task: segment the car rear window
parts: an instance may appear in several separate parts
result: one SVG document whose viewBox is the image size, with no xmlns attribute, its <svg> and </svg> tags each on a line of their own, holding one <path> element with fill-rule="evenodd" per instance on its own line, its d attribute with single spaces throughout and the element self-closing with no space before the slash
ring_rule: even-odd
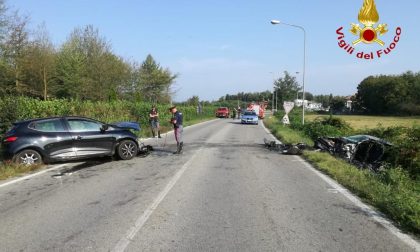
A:
<svg viewBox="0 0 420 252">
<path fill-rule="evenodd" d="M 52 120 L 48 120 L 32 122 L 28 127 L 35 130 L 39 131 L 48 132 L 61 132 L 65 131 L 64 127 L 60 119 L 54 119 Z"/>
</svg>

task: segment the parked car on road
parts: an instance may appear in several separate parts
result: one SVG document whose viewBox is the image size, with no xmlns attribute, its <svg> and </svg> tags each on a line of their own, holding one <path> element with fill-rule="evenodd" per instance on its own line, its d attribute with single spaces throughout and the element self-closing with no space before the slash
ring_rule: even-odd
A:
<svg viewBox="0 0 420 252">
<path fill-rule="evenodd" d="M 127 160 L 132 158 L 137 155 L 139 147 L 137 136 L 129 129 L 140 130 L 139 124 L 127 122 L 112 124 L 106 124 L 92 119 L 81 117 L 56 117 L 52 118 L 42 118 L 23 121 L 14 123 L 12 129 L 7 132 L 2 142 L 5 157 L 21 164 L 33 164 L 45 162 L 73 160 L 86 158 L 117 155 L 120 159 Z"/>
<path fill-rule="evenodd" d="M 244 124 L 253 124 L 258 125 L 259 121 L 258 115 L 254 112 L 256 111 L 245 111 L 241 117 L 241 123 Z"/>
<path fill-rule="evenodd" d="M 216 113 L 216 117 L 221 118 L 229 118 L 229 113 L 230 115 L 229 109 L 226 107 L 221 107 L 217 109 Z"/>
</svg>

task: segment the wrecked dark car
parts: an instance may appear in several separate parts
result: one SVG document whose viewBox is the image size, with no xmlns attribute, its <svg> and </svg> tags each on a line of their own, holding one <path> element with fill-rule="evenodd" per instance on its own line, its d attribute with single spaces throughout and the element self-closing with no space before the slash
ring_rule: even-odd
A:
<svg viewBox="0 0 420 252">
<path fill-rule="evenodd" d="M 137 136 L 129 130 L 140 130 L 140 124 L 133 122 L 122 122 L 110 124 L 106 124 L 89 118 L 67 116 L 69 117 L 57 117 L 33 119 L 14 123 L 12 129 L 7 132 L 2 142 L 5 159 L 11 159 L 18 163 L 30 165 L 45 162 L 76 160 L 96 157 L 111 156 L 115 155 L 124 160 L 128 160 L 137 156 L 140 146 L 137 140 Z"/>
<path fill-rule="evenodd" d="M 386 153 L 388 147 L 392 146 L 392 144 L 382 139 L 368 135 L 354 135 L 356 136 L 340 137 L 323 137 L 316 139 L 314 147 L 317 149 L 327 151 L 332 154 L 340 157 L 362 168 L 367 168 L 371 170 L 376 171 L 380 169 L 383 163 Z"/>
</svg>

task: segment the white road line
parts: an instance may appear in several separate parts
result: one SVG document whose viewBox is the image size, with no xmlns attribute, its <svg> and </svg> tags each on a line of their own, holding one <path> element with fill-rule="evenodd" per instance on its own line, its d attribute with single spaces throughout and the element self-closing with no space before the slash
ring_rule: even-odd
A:
<svg viewBox="0 0 420 252">
<path fill-rule="evenodd" d="M 313 167 L 305 160 L 303 158 L 296 156 L 296 162 L 302 162 L 306 167 L 317 175 L 333 188 L 337 192 L 341 193 L 343 195 L 349 200 L 363 211 L 370 217 L 382 225 L 390 232 L 416 251 L 420 252 L 420 243 L 408 235 L 403 233 L 388 220 L 380 213 L 374 210 L 369 206 L 362 202 L 358 197 L 354 195 L 348 190 L 337 182 Z M 278 141 L 278 139 L 272 134 L 268 130 L 263 124 L 262 126 L 265 130 Z M 330 193 L 333 190 L 329 189 Z"/>
<path fill-rule="evenodd" d="M 120 239 L 112 251 L 115 252 L 123 252 L 128 246 L 132 240 L 145 224 L 150 217 L 178 181 L 191 164 L 196 157 L 201 151 L 204 147 L 200 147 L 193 155 L 170 180 L 164 189 L 163 189 L 152 203 L 152 204 L 148 206 L 141 216 L 136 220 L 134 224 L 127 232 L 125 236 Z M 192 125 L 185 128 L 191 128 L 196 126 L 206 124 L 218 120 L 216 119 Z M 165 134 L 173 133 L 169 132 Z"/>
<path fill-rule="evenodd" d="M 152 203 L 152 204 L 148 206 L 141 216 L 137 219 L 133 226 L 131 227 L 123 238 L 121 238 L 112 251 L 115 252 L 123 252 L 128 246 L 132 240 L 145 224 L 150 217 L 174 186 L 181 177 L 186 170 L 188 169 L 192 162 L 202 149 L 201 147 L 182 167 L 172 178 L 166 186 L 163 191 L 161 191 L 157 197 Z"/>
<path fill-rule="evenodd" d="M 370 217 L 383 226 L 390 232 L 401 240 L 416 251 L 420 252 L 420 244 L 414 239 L 408 235 L 403 233 L 388 220 L 380 213 L 374 210 L 369 206 L 362 202 L 358 197 L 354 195 L 348 190 L 326 175 L 314 168 L 308 163 L 300 157 L 295 158 L 302 160 L 302 162 L 306 167 L 317 175 L 334 189 L 329 189 L 329 191 L 334 190 L 342 194 L 349 200 L 358 207 Z"/>
<path fill-rule="evenodd" d="M 282 144 L 282 142 L 275 137 L 269 130 L 265 127 L 264 122 L 262 122 L 260 123 L 261 127 L 265 130 L 265 132 L 273 138 L 273 140 L 275 140 L 277 144 Z"/>
<path fill-rule="evenodd" d="M 36 176 L 40 175 L 44 173 L 58 169 L 63 167 L 68 164 L 63 164 L 55 166 L 54 166 L 48 169 L 43 170 L 36 173 L 31 174 L 26 176 L 21 177 L 11 181 L 1 184 L 0 183 L 0 188 L 8 186 L 19 182 L 25 180 L 29 179 Z"/>
</svg>

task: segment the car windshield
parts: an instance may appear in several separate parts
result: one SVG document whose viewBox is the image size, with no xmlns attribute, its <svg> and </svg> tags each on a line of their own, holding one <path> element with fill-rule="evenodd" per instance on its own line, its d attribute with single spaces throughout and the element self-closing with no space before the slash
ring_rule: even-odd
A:
<svg viewBox="0 0 420 252">
<path fill-rule="evenodd" d="M 256 116 L 256 113 L 254 112 L 245 112 L 244 115 L 247 116 Z"/>
</svg>

